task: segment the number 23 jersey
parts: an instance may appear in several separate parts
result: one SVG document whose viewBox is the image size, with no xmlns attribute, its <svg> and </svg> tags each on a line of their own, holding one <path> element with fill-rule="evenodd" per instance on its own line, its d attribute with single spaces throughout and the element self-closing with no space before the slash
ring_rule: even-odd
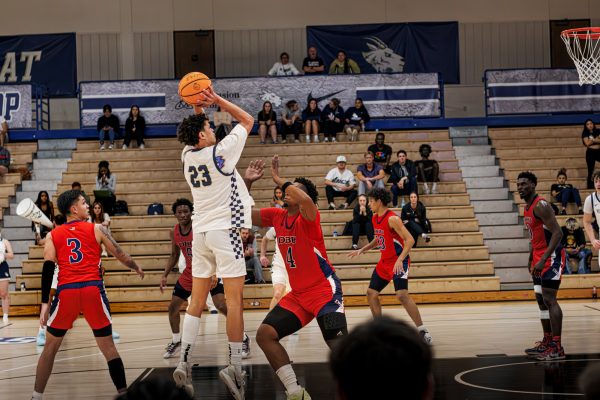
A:
<svg viewBox="0 0 600 400">
<path fill-rule="evenodd" d="M 193 219 L 195 232 L 203 232 L 235 228 L 251 228 L 251 210 L 252 200 L 242 178 L 236 168 L 247 138 L 247 130 L 239 123 L 227 136 L 216 145 L 198 149 L 192 146 L 185 146 L 182 153 L 183 173 L 192 193 L 194 206 Z"/>
</svg>

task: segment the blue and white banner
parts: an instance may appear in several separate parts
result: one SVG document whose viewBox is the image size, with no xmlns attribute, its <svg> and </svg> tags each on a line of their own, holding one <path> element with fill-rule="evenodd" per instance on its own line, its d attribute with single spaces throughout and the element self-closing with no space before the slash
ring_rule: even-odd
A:
<svg viewBox="0 0 600 400">
<path fill-rule="evenodd" d="M 76 38 L 74 32 L 64 34 L 25 35 L 13 36 L 0 36 L 0 83 L 36 83 L 47 89 L 47 93 L 51 96 L 75 96 L 77 79 L 76 62 Z"/>
<path fill-rule="evenodd" d="M 317 26 L 307 26 L 307 45 L 316 47 L 328 70 L 331 62 L 335 59 L 339 50 L 344 50 L 349 58 L 355 61 L 361 69 L 361 73 L 383 73 L 396 72 L 423 73 L 438 72 L 444 83 L 459 84 L 458 22 L 426 22 L 424 23 L 397 23 L 373 24 Z"/>
<path fill-rule="evenodd" d="M 213 79 L 214 90 L 225 98 L 235 103 L 254 116 L 262 109 L 263 102 L 270 101 L 278 115 L 286 102 L 293 99 L 299 102 L 300 108 L 304 109 L 310 99 L 316 98 L 321 110 L 331 98 L 337 97 L 344 109 L 353 106 L 356 98 L 361 97 L 372 118 L 427 117 L 441 117 L 441 90 L 437 73 L 428 74 L 380 74 L 325 76 L 267 77 Z M 80 107 L 82 127 L 96 126 L 97 119 L 101 116 L 103 105 L 110 104 L 123 125 L 133 104 L 138 105 L 148 124 L 169 124 L 178 123 L 191 113 L 191 107 L 182 102 L 177 94 L 178 80 L 144 80 L 137 81 L 81 82 L 80 87 Z M 210 109 L 206 111 L 210 115 L 214 110 Z"/>
<path fill-rule="evenodd" d="M 553 113 L 591 113 L 600 112 L 600 85 L 579 85 L 577 71 L 573 69 L 524 69 L 520 70 L 489 70 L 485 72 L 487 115 Z"/>
<path fill-rule="evenodd" d="M 32 86 L 23 84 L 24 85 L 0 85 L 0 115 L 4 117 L 7 121 L 9 128 L 32 128 Z"/>
</svg>

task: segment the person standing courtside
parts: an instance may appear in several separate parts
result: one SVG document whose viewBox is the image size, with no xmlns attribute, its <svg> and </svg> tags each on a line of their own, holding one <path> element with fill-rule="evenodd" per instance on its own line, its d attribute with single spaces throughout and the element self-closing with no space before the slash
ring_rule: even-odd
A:
<svg viewBox="0 0 600 400">
<path fill-rule="evenodd" d="M 592 177 L 595 189 L 585 200 L 583 209 L 584 213 L 583 222 L 585 232 L 593 248 L 600 251 L 600 237 L 594 228 L 593 222 L 595 217 L 595 221 L 600 221 L 600 170 L 596 170 L 593 174 Z"/>
<path fill-rule="evenodd" d="M 32 400 L 41 399 L 51 373 L 56 355 L 59 350 L 65 335 L 81 312 L 92 329 L 99 348 L 107 361 L 110 375 L 118 392 L 124 392 L 127 388 L 124 366 L 112 338 L 112 324 L 109 305 L 102 280 L 101 263 L 101 244 L 122 263 L 144 278 L 144 272 L 113 238 L 106 227 L 88 222 L 89 214 L 89 206 L 79 191 L 70 190 L 61 194 L 58 199 L 58 206 L 61 213 L 67 217 L 67 222 L 53 230 L 46 237 L 44 252 L 44 260 L 58 263 L 58 286 L 49 312 L 45 347 L 38 361 L 34 390 Z"/>
<path fill-rule="evenodd" d="M 555 217 L 555 213 L 550 204 L 536 193 L 537 178 L 532 172 L 521 172 L 517 179 L 517 190 L 520 196 L 526 203 L 524 214 L 524 223 L 530 234 L 531 249 L 530 254 L 530 271 L 532 275 L 535 295 L 540 311 L 540 317 L 544 334 L 542 341 L 538 342 L 531 348 L 525 350 L 526 354 L 540 360 L 548 361 L 564 359 L 565 355 L 561 342 L 562 320 L 562 311 L 557 299 L 557 295 L 566 261 L 565 252 L 561 245 L 562 231 Z"/>
</svg>

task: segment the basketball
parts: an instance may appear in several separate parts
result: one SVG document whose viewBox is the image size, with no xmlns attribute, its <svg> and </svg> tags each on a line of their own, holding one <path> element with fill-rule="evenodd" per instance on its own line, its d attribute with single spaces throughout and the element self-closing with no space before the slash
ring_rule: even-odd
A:
<svg viewBox="0 0 600 400">
<path fill-rule="evenodd" d="M 190 72 L 183 77 L 179 82 L 178 93 L 182 100 L 186 103 L 190 105 L 198 104 L 201 99 L 199 95 L 204 90 L 211 86 L 211 81 L 209 77 L 200 72 Z"/>
</svg>

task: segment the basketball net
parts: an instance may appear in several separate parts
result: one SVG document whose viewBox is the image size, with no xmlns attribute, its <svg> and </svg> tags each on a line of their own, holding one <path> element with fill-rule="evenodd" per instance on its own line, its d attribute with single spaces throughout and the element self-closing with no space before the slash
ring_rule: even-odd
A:
<svg viewBox="0 0 600 400">
<path fill-rule="evenodd" d="M 600 83 L 600 28 L 589 27 L 583 28 L 569 29 L 561 32 L 561 37 L 566 46 L 568 54 L 574 62 L 579 76 L 579 82 L 580 86 L 584 84 L 596 84 Z"/>
</svg>

